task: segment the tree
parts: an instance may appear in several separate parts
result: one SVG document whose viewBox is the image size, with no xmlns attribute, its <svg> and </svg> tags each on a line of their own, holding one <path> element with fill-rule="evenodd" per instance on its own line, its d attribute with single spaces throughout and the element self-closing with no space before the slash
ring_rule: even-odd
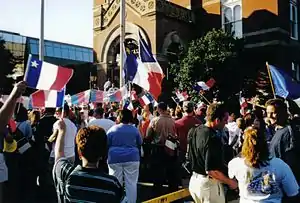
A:
<svg viewBox="0 0 300 203">
<path fill-rule="evenodd" d="M 7 76 L 12 75 L 13 71 L 14 70 L 16 66 L 17 60 L 10 51 L 5 46 L 5 42 L 1 37 L 0 39 L 0 67 L 1 65 L 0 72 L 0 94 L 7 94 L 11 91 L 13 82 L 12 78 L 11 78 Z"/>
<path fill-rule="evenodd" d="M 175 85 L 181 90 L 188 90 L 190 95 L 196 100 L 198 100 L 199 96 L 193 89 L 193 87 L 197 81 L 205 81 L 205 82 L 211 78 L 215 78 L 216 84 L 206 96 L 211 100 L 215 97 L 221 101 L 225 101 L 236 96 L 242 88 L 245 76 L 248 74 L 242 64 L 243 58 L 243 51 L 244 43 L 243 39 L 236 39 L 231 35 L 222 30 L 216 30 L 214 29 L 202 37 L 191 42 L 186 53 L 183 53 L 178 63 L 173 63 L 171 66 L 171 73 L 174 78 Z"/>
</svg>

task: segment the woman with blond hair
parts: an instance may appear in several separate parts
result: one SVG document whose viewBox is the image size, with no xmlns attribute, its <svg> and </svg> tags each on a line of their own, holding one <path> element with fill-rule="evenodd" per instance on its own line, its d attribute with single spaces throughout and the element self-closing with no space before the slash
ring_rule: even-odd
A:
<svg viewBox="0 0 300 203">
<path fill-rule="evenodd" d="M 300 202 L 298 198 L 299 187 L 293 174 L 289 166 L 285 162 L 280 159 L 270 157 L 266 140 L 264 134 L 259 130 L 253 127 L 248 127 L 244 133 L 244 140 L 242 148 L 241 157 L 235 158 L 229 162 L 228 167 L 229 178 L 237 178 L 239 187 L 240 203 L 281 203 L 284 193 L 288 198 L 288 203 L 296 202 Z"/>
</svg>

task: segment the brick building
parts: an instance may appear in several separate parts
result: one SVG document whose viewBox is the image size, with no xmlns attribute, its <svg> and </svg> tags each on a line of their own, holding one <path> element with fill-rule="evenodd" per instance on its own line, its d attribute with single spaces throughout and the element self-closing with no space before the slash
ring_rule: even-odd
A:
<svg viewBox="0 0 300 203">
<path fill-rule="evenodd" d="M 235 37 L 244 37 L 246 44 L 245 48 L 249 57 L 245 65 L 247 65 L 260 70 L 264 68 L 267 61 L 271 64 L 273 64 L 283 68 L 294 76 L 299 82 L 300 78 L 300 73 L 299 66 L 300 58 L 299 29 L 298 25 L 299 17 L 298 13 L 299 5 L 299 0 L 233 0 L 203 0 L 202 6 L 208 17 L 209 18 L 213 16 L 220 16 L 219 22 L 212 24 L 215 27 L 223 28 L 230 32 L 234 32 Z"/>
<path fill-rule="evenodd" d="M 171 1 L 159 0 L 126 0 L 126 9 L 125 42 L 126 46 L 129 44 L 137 45 L 138 33 L 140 31 L 143 37 L 147 42 L 166 73 L 167 71 L 168 62 L 167 55 L 170 54 L 177 54 L 170 51 L 170 47 L 184 48 L 188 42 L 193 38 L 193 28 L 194 24 L 190 1 L 188 0 L 175 0 Z M 119 81 L 119 65 L 118 61 L 119 55 L 119 36 L 120 32 L 119 25 L 120 21 L 119 10 L 120 0 L 94 0 L 94 49 L 97 53 L 98 75 L 98 84 L 101 89 L 105 81 L 108 77 L 116 83 Z"/>
<path fill-rule="evenodd" d="M 168 66 L 168 56 L 176 54 L 174 47 L 178 47 L 185 48 L 188 42 L 195 37 L 203 34 L 213 28 L 223 28 L 229 32 L 233 32 L 236 37 L 245 38 L 247 58 L 244 65 L 259 70 L 263 70 L 267 61 L 271 64 L 284 68 L 292 74 L 296 79 L 300 80 L 300 71 L 299 67 L 300 57 L 299 30 L 298 23 L 299 19 L 298 10 L 299 7 L 298 0 L 182 0 L 126 0 L 126 40 L 131 40 L 136 43 L 138 30 L 140 30 L 166 73 Z M 98 82 L 101 88 L 107 77 L 112 78 L 118 82 L 119 70 L 118 66 L 119 42 L 119 4 L 120 0 L 94 0 L 94 49 L 97 53 L 98 73 Z"/>
</svg>

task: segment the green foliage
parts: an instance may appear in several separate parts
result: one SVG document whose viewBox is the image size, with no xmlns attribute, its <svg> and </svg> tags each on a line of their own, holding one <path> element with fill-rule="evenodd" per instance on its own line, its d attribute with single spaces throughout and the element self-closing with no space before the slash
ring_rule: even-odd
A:
<svg viewBox="0 0 300 203">
<path fill-rule="evenodd" d="M 6 93 L 4 94 L 6 94 L 10 92 L 11 91 L 12 83 L 13 82 L 11 78 L 8 78 L 8 74 L 9 75 L 13 73 L 13 69 L 15 68 L 17 59 L 16 59 L 10 51 L 5 46 L 5 41 L 0 38 L 0 67 L 1 65 L 0 72 L 0 94 Z"/>
<path fill-rule="evenodd" d="M 193 86 L 199 81 L 206 81 L 213 77 L 216 81 L 216 84 L 206 96 L 210 100 L 215 97 L 222 101 L 225 101 L 233 97 L 235 97 L 242 87 L 243 83 L 243 79 L 246 73 L 243 69 L 242 61 L 243 59 L 242 53 L 243 53 L 244 42 L 240 39 L 236 39 L 231 35 L 222 30 L 216 30 L 214 29 L 202 37 L 191 42 L 186 53 L 181 55 L 178 63 L 173 63 L 171 66 L 171 73 L 174 77 L 175 86 L 182 90 L 188 90 L 190 95 L 196 100 L 199 100 L 199 95 L 193 90 Z"/>
</svg>

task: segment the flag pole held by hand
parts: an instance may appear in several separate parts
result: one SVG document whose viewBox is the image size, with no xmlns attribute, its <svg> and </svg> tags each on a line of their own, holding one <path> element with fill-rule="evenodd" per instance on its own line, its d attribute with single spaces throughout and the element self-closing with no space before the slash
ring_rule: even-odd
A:
<svg viewBox="0 0 300 203">
<path fill-rule="evenodd" d="M 268 62 L 266 62 L 267 72 L 268 70 L 268 75 L 270 80 L 272 91 L 274 98 L 276 98 L 276 96 L 273 82 L 270 70 Z"/>
</svg>

